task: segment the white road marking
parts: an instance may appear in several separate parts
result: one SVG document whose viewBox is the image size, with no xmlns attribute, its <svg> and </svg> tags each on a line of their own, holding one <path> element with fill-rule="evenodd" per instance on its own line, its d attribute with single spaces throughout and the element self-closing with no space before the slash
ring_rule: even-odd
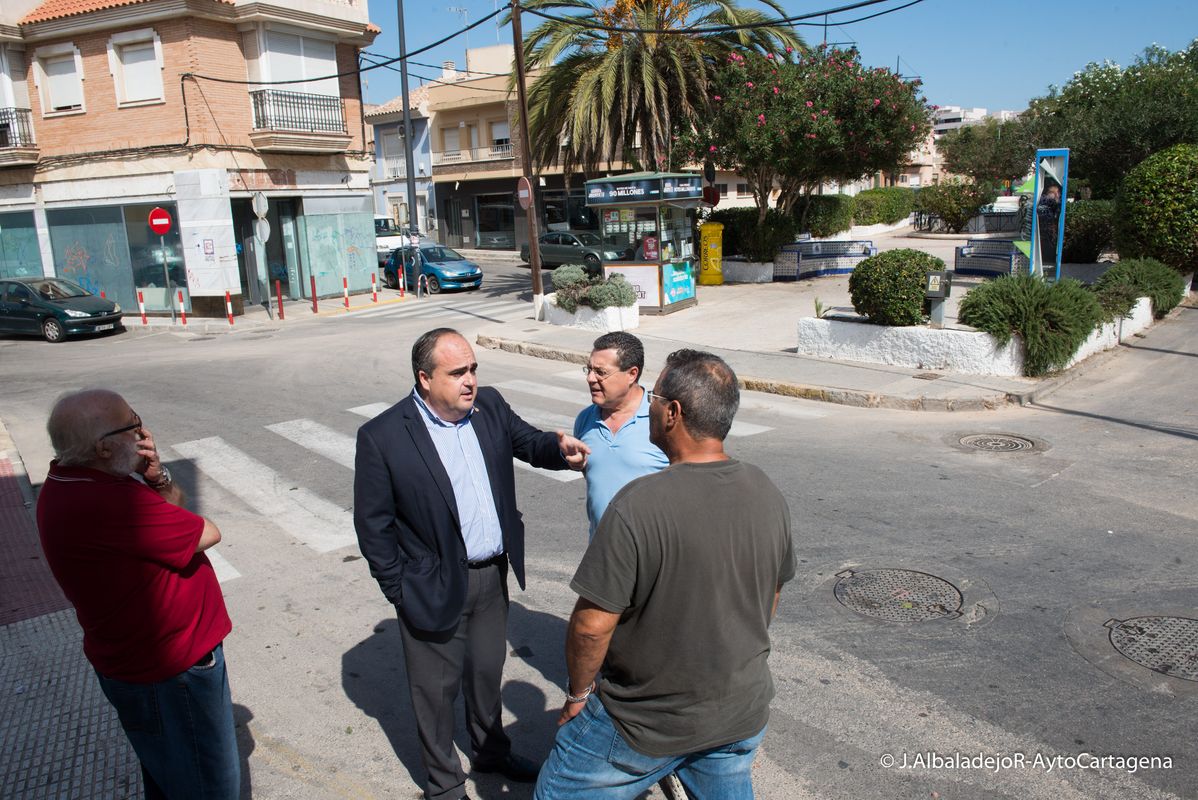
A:
<svg viewBox="0 0 1198 800">
<path fill-rule="evenodd" d="M 394 404 L 379 402 L 364 405 L 348 409 L 348 412 L 371 419 L 385 411 Z"/>
<path fill-rule="evenodd" d="M 264 426 L 269 430 L 299 445 L 352 470 L 354 465 L 356 446 L 355 438 L 309 419 L 298 419 Z"/>
<path fill-rule="evenodd" d="M 224 583 L 239 577 L 241 577 L 241 573 L 234 567 L 214 548 L 210 548 L 204 552 L 211 563 L 218 581 L 218 583 Z"/>
<path fill-rule="evenodd" d="M 590 395 L 585 383 L 579 382 L 579 386 L 575 389 L 568 389 L 530 381 L 517 379 L 494 384 L 495 388 L 502 390 L 508 390 L 540 398 L 549 398 L 577 405 L 580 410 L 585 406 L 590 404 Z"/>
<path fill-rule="evenodd" d="M 339 507 L 304 488 L 295 486 L 291 481 L 217 436 L 174 445 L 173 449 L 181 456 L 190 460 L 210 478 L 303 544 L 321 554 L 357 543 L 351 511 Z"/>
</svg>

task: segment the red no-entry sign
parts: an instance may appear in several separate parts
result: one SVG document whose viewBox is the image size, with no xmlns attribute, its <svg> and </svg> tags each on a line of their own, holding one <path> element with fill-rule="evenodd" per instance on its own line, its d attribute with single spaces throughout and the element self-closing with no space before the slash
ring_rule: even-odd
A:
<svg viewBox="0 0 1198 800">
<path fill-rule="evenodd" d="M 171 226 L 172 220 L 169 212 L 164 209 L 156 206 L 149 214 L 148 222 L 151 229 L 156 234 L 163 235 L 169 231 Z"/>
</svg>

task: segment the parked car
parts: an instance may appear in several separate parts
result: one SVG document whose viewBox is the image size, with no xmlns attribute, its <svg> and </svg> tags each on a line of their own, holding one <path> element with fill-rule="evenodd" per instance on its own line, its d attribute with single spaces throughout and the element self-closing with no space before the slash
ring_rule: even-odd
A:
<svg viewBox="0 0 1198 800">
<path fill-rule="evenodd" d="M 428 291 L 433 295 L 444 289 L 476 289 L 481 286 L 482 278 L 481 268 L 452 249 L 435 243 L 425 243 L 416 248 L 406 246 L 394 249 L 388 258 L 384 268 L 384 280 L 387 286 L 394 289 L 399 287 L 398 265 L 402 263 L 405 268 L 405 281 L 409 290 L 416 290 L 415 254 L 419 258 L 421 272 L 426 276 Z"/>
<path fill-rule="evenodd" d="M 112 301 L 95 296 L 73 282 L 56 278 L 34 277 L 0 279 L 0 332 L 41 335 L 49 342 L 60 342 L 68 335 L 123 329 L 121 307 Z"/>
<path fill-rule="evenodd" d="M 556 231 L 543 234 L 538 239 L 542 266 L 553 267 L 568 263 L 575 264 L 582 264 L 590 274 L 599 275 L 604 262 L 619 260 L 625 256 L 624 252 L 604 242 L 597 233 L 586 231 Z M 529 247 L 526 243 L 521 249 L 521 257 L 526 263 L 529 259 Z"/>
</svg>

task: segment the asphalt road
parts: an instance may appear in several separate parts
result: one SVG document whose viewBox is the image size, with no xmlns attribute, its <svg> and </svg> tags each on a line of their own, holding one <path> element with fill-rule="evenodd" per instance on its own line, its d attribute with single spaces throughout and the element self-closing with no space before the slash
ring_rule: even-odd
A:
<svg viewBox="0 0 1198 800">
<path fill-rule="evenodd" d="M 866 410 L 746 393 L 729 451 L 764 468 L 791 503 L 801 574 L 783 591 L 771 660 L 778 689 L 770 729 L 755 771 L 759 798 L 1198 798 L 1198 740 L 1192 735 L 1198 680 L 1166 676 L 1138 664 L 1114 646 L 1156 663 L 1176 653 L 1171 672 L 1196 677 L 1198 609 L 1198 502 L 1194 498 L 1198 309 L 1188 308 L 1107 363 L 1054 394 L 1045 406 L 970 415 Z M 531 324 L 524 268 L 495 270 L 482 295 L 446 297 L 441 310 L 416 316 L 400 307 L 261 332 L 211 336 L 127 335 L 54 344 L 0 337 L 0 410 L 37 486 L 50 456 L 43 425 L 54 396 L 67 389 L 99 384 L 121 390 L 153 431 L 176 477 L 225 533 L 216 558 L 235 629 L 226 647 L 247 769 L 247 798 L 417 798 L 420 770 L 405 696 L 396 622 L 352 543 L 352 435 L 365 417 L 411 390 L 410 342 L 426 328 Z M 574 597 L 567 584 L 585 544 L 584 483 L 519 470 L 516 484 L 529 535 L 529 591 L 513 593 L 505 700 L 509 729 L 520 751 L 539 758 L 549 750 L 565 675 L 561 642 Z M 516 410 L 541 427 L 564 427 L 587 399 L 577 366 L 478 349 L 481 381 L 499 386 Z M 1030 440 L 1032 451 L 968 451 L 959 440 L 974 433 L 1008 433 Z M 527 798 L 528 788 L 481 775 L 472 796 Z M 1150 767 L 1095 766 L 1092 757 L 1159 757 Z M 1121 621 L 1141 617 L 1140 647 Z M 921 621 L 887 621 L 871 615 L 883 609 Z"/>
</svg>

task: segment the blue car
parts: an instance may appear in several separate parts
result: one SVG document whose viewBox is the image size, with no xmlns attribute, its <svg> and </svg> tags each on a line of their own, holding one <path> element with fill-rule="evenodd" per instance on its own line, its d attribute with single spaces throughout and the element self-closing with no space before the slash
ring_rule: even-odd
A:
<svg viewBox="0 0 1198 800">
<path fill-rule="evenodd" d="M 394 289 L 399 287 L 398 265 L 402 263 L 405 269 L 405 280 L 408 291 L 416 291 L 415 259 L 419 258 L 420 272 L 426 277 L 429 294 L 437 294 L 443 289 L 478 289 L 482 284 L 482 271 L 478 265 L 465 259 L 453 249 L 441 245 L 430 243 L 414 248 L 406 246 L 393 250 L 384 266 L 384 280 L 387 286 Z"/>
</svg>

